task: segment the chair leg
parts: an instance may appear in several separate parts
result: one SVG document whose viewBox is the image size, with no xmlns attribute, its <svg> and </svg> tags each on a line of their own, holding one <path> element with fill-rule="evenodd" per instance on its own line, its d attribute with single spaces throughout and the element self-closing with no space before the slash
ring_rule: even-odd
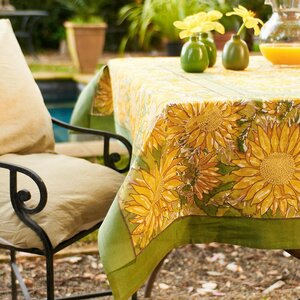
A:
<svg viewBox="0 0 300 300">
<path fill-rule="evenodd" d="M 287 250 L 284 250 L 294 257 L 298 259 L 300 259 L 300 250 L 298 249 L 291 249 Z"/>
<path fill-rule="evenodd" d="M 48 253 L 46 256 L 46 272 L 47 280 L 46 278 L 47 284 L 47 300 L 54 300 L 54 276 L 53 255 L 52 253 Z"/>
<path fill-rule="evenodd" d="M 153 271 L 150 276 L 146 284 L 144 296 L 146 298 L 150 298 L 151 296 L 153 286 L 157 275 L 160 269 L 163 264 L 164 260 L 167 258 L 168 254 L 159 262 L 159 263 Z"/>
<path fill-rule="evenodd" d="M 11 269 L 12 289 L 12 298 L 13 300 L 17 299 L 17 285 L 16 280 L 18 280 L 19 285 L 23 294 L 25 300 L 29 300 L 31 299 L 27 288 L 25 283 L 23 279 L 16 263 L 16 258 L 15 253 L 17 253 L 13 250 L 11 250 Z"/>
<path fill-rule="evenodd" d="M 13 269 L 13 264 L 17 263 L 16 262 L 16 252 L 14 250 L 10 250 L 10 256 L 11 274 L 11 288 L 12 300 L 17 300 L 17 288 L 16 277 L 15 273 Z"/>
</svg>

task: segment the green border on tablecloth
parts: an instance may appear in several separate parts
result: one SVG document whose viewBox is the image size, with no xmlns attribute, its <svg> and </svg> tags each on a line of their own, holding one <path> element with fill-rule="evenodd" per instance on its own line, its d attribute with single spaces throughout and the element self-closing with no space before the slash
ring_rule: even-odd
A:
<svg viewBox="0 0 300 300">
<path fill-rule="evenodd" d="M 126 300 L 137 290 L 143 285 L 154 268 L 166 254 L 174 248 L 182 245 L 194 243 L 206 243 L 215 242 L 239 245 L 246 247 L 266 249 L 300 249 L 300 238 L 298 238 L 300 230 L 300 219 L 259 219 L 228 217 L 210 217 L 190 216 L 177 220 L 173 223 L 157 237 L 135 258 L 131 255 L 127 256 L 128 250 L 125 245 L 129 246 L 128 239 L 128 233 L 124 232 L 126 225 L 120 225 L 118 222 L 118 231 L 114 224 L 114 230 L 110 232 L 114 235 L 115 243 L 118 243 L 114 255 L 110 256 L 110 260 L 118 260 L 119 269 L 114 269 L 112 264 L 108 261 L 105 262 L 107 275 L 116 300 Z M 122 217 L 120 211 L 118 217 L 119 223 Z M 119 264 L 123 259 L 123 267 Z M 112 249 L 104 249 L 108 252 Z"/>
<path fill-rule="evenodd" d="M 99 80 L 103 73 L 105 67 L 104 65 L 94 76 L 90 81 L 83 89 L 79 95 L 72 113 L 70 124 L 83 127 L 107 131 L 111 132 L 115 132 L 114 116 L 113 114 L 106 116 L 91 115 L 92 104 L 93 105 L 94 98 L 97 92 Z"/>
<path fill-rule="evenodd" d="M 130 133 L 129 130 L 123 127 L 116 122 L 115 121 L 115 126 L 117 134 L 121 135 L 127 139 L 132 143 L 132 138 Z"/>
<path fill-rule="evenodd" d="M 133 249 L 130 236 L 127 227 L 119 209 L 118 202 L 116 197 L 107 214 L 104 221 L 100 227 L 98 235 L 99 247 L 100 256 L 102 261 L 105 261 L 105 272 L 108 273 L 112 270 L 118 269 L 124 266 L 124 263 L 133 261 L 136 257 Z M 110 244 L 109 248 L 102 246 L 103 242 L 106 244 Z"/>
</svg>

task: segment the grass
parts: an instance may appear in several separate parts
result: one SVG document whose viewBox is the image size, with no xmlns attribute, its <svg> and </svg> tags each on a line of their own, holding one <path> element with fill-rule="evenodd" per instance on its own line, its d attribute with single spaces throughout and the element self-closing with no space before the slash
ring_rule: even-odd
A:
<svg viewBox="0 0 300 300">
<path fill-rule="evenodd" d="M 80 242 L 89 243 L 93 242 L 97 242 L 98 238 L 98 230 L 97 230 L 93 232 L 81 239 Z"/>
<path fill-rule="evenodd" d="M 67 65 L 59 64 L 55 65 L 51 64 L 33 63 L 30 63 L 29 65 L 31 72 L 35 73 L 36 72 L 43 72 L 60 73 L 77 74 L 78 72 L 74 66 L 72 65 Z M 96 70 L 98 70 L 104 65 L 99 63 L 96 68 Z"/>
<path fill-rule="evenodd" d="M 63 73 L 69 73 L 71 74 L 76 73 L 76 70 L 74 66 L 70 65 L 57 65 L 43 64 L 33 63 L 29 65 L 31 71 L 34 72 L 44 72 Z"/>
</svg>

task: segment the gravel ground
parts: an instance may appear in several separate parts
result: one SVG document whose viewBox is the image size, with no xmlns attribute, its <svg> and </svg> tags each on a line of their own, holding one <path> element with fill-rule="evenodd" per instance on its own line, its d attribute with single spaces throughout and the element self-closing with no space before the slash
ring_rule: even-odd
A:
<svg viewBox="0 0 300 300">
<path fill-rule="evenodd" d="M 222 299 L 227 300 L 231 299 L 264 300 L 289 300 L 300 299 L 300 262 L 283 251 L 268 251 L 214 243 L 207 245 L 189 245 L 172 251 L 164 263 L 155 283 L 151 299 L 163 300 L 168 299 L 199 299 L 203 300 L 214 299 Z M 96 291 L 101 288 L 108 288 L 108 283 L 97 254 L 90 255 L 76 254 L 76 255 L 55 259 L 55 267 L 56 295 L 60 296 L 65 294 Z M 30 259 L 22 257 L 18 259 L 26 282 L 34 299 L 41 299 L 45 297 L 44 286 L 45 273 L 43 268 L 45 264 L 44 260 L 40 258 Z M 0 300 L 9 300 L 9 284 L 10 277 L 8 264 L 0 261 Z M 143 287 L 138 293 L 139 299 L 143 299 Z M 86 248 L 84 243 L 76 247 Z M 104 299 L 112 299 L 112 297 L 105 297 Z"/>
</svg>

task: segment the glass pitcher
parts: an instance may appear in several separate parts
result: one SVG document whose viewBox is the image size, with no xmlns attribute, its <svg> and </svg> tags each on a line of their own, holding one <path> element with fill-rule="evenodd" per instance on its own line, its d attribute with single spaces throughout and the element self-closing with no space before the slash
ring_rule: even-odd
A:
<svg viewBox="0 0 300 300">
<path fill-rule="evenodd" d="M 260 36 L 260 50 L 265 57 L 274 64 L 285 65 L 300 65 L 300 0 L 267 0 L 265 4 L 271 4 L 273 9 L 273 13 L 271 17 L 262 28 Z"/>
</svg>

